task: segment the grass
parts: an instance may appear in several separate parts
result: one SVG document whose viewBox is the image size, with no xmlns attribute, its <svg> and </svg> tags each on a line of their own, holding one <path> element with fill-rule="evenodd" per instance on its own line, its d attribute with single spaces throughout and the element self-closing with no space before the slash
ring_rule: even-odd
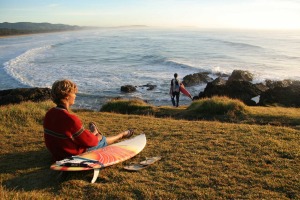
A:
<svg viewBox="0 0 300 200">
<path fill-rule="evenodd" d="M 139 99 L 125 100 L 127 99 L 117 99 L 109 102 L 102 106 L 101 110 L 99 111 L 104 112 L 114 112 L 124 114 L 152 114 L 154 109 L 154 107 L 150 105 Z"/>
<path fill-rule="evenodd" d="M 213 97 L 211 98 L 206 98 L 195 101 L 189 106 L 181 106 L 178 108 L 167 106 L 156 107 L 148 104 L 140 100 L 126 100 L 124 99 L 114 100 L 104 105 L 101 111 L 114 113 L 142 115 L 148 116 L 149 115 L 156 117 L 190 120 L 204 120 L 226 122 L 234 123 L 255 124 L 266 125 L 287 126 L 299 129 L 300 121 L 300 108 L 268 107 L 253 107 L 247 106 L 242 102 L 236 99 L 231 99 L 227 97 Z"/>
<path fill-rule="evenodd" d="M 151 107 L 152 114 L 131 115 L 105 112 L 75 111 L 85 125 L 90 121 L 94 121 L 107 136 L 112 135 L 132 127 L 139 133 L 144 132 L 147 137 L 147 144 L 144 150 L 135 157 L 129 160 L 102 170 L 96 183 L 90 184 L 92 176 L 92 171 L 72 173 L 63 183 L 56 180 L 57 172 L 49 169 L 50 163 L 50 156 L 44 145 L 42 124 L 44 115 L 53 104 L 49 102 L 39 103 L 28 102 L 17 105 L 6 106 L 0 107 L 0 141 L 1 145 L 0 160 L 0 199 L 7 199 L 300 199 L 300 131 L 294 128 L 299 122 L 299 109 L 294 108 L 260 107 L 248 107 L 238 102 L 228 102 L 220 100 L 215 100 L 207 105 L 219 107 L 225 111 L 215 113 L 216 118 L 207 115 L 201 106 L 207 103 L 197 102 L 189 107 L 172 108 L 168 107 Z M 130 172 L 123 170 L 123 166 L 141 161 L 147 157 L 161 155 L 163 159 L 151 166 L 138 172 Z M 212 121 L 204 120 L 188 119 L 188 112 L 199 118 L 213 119 Z M 251 117 L 260 118 L 265 122 L 257 125 Z M 225 122 L 232 115 L 238 123 Z M 288 121 L 289 126 L 280 125 Z M 271 119 L 273 123 L 264 123 Z M 281 114 L 285 119 L 281 120 Z"/>
<path fill-rule="evenodd" d="M 207 98 L 196 101 L 191 104 L 188 108 L 188 109 L 198 113 L 201 113 L 205 115 L 218 115 L 229 114 L 231 113 L 235 115 L 244 113 L 246 110 L 246 106 L 242 102 L 238 100 L 234 100 L 226 97 L 215 97 L 211 98 Z"/>
</svg>

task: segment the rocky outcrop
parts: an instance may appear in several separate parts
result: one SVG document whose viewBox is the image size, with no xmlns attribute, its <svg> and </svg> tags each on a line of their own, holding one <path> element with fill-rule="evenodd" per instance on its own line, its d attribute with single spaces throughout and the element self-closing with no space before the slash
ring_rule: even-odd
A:
<svg viewBox="0 0 300 200">
<path fill-rule="evenodd" d="M 0 105 L 16 104 L 19 103 L 26 101 L 30 101 L 37 102 L 49 100 L 51 99 L 51 89 L 47 88 L 19 88 L 15 89 L 11 89 L 5 90 L 0 91 Z"/>
<path fill-rule="evenodd" d="M 135 92 L 136 91 L 136 87 L 132 85 L 123 85 L 125 86 L 121 86 L 121 91 L 124 92 L 128 93 Z"/>
<path fill-rule="evenodd" d="M 226 78 L 224 77 L 228 77 L 231 76 L 225 73 L 220 72 L 216 72 L 212 74 L 215 76 L 220 77 Z"/>
<path fill-rule="evenodd" d="M 254 85 L 261 91 L 264 92 L 268 90 L 270 88 L 266 86 L 266 85 L 262 83 L 258 83 Z"/>
<path fill-rule="evenodd" d="M 210 83 L 215 86 L 225 85 L 227 81 L 224 79 L 220 77 L 217 78 Z"/>
<path fill-rule="evenodd" d="M 300 81 L 285 80 L 281 81 L 275 81 L 267 80 L 265 84 L 261 83 L 254 84 L 251 82 L 253 79 L 253 75 L 247 71 L 234 70 L 230 77 L 226 80 L 220 77 L 211 82 L 209 82 L 203 92 L 200 92 L 198 97 L 194 97 L 194 99 L 216 96 L 225 96 L 243 101 L 247 105 L 261 105 L 263 106 L 273 104 L 278 104 L 283 106 L 292 107 L 300 107 Z M 252 99 L 259 96 L 259 100 L 258 104 Z"/>
<path fill-rule="evenodd" d="M 294 82 L 291 80 L 274 81 L 272 80 L 266 80 L 265 82 L 267 87 L 271 89 L 278 87 L 282 88 L 283 87 L 287 87 L 300 81 L 294 81 Z"/>
<path fill-rule="evenodd" d="M 272 87 L 268 90 L 261 94 L 260 98 L 259 105 L 264 105 L 262 106 L 273 104 L 278 104 L 282 106 L 293 107 L 300 107 L 300 82 L 298 81 L 290 81 L 287 85 L 286 82 L 280 82 L 282 83 L 276 82 L 276 87 Z"/>
<path fill-rule="evenodd" d="M 227 81 L 223 78 L 219 77 L 211 82 L 208 83 L 204 91 L 199 93 L 199 98 L 209 97 L 216 96 L 226 96 L 232 98 L 239 99 L 248 105 L 254 105 L 257 103 L 252 100 L 251 99 L 256 96 L 260 95 L 263 91 L 256 85 L 251 83 L 250 81 L 253 80 L 253 76 L 250 72 L 246 71 L 238 70 L 234 70 L 230 76 L 229 77 Z"/>
<path fill-rule="evenodd" d="M 201 73 L 196 73 L 188 75 L 184 77 L 182 83 L 187 87 L 188 87 L 204 83 L 207 83 L 213 80 L 211 77 L 209 77 L 207 72 L 203 72 Z"/>
<path fill-rule="evenodd" d="M 232 81 L 252 81 L 253 79 L 253 74 L 248 71 L 238 70 L 234 70 L 230 76 L 229 76 L 228 80 L 229 82 Z"/>
<path fill-rule="evenodd" d="M 262 92 L 256 85 L 246 81 L 228 81 L 224 84 L 223 82 L 218 81 L 215 81 L 208 83 L 204 91 L 200 92 L 199 96 L 200 98 L 216 96 L 225 96 L 236 99 L 239 99 L 248 105 L 255 105 L 256 103 L 252 100 L 251 99 L 256 96 L 260 95 Z"/>
</svg>

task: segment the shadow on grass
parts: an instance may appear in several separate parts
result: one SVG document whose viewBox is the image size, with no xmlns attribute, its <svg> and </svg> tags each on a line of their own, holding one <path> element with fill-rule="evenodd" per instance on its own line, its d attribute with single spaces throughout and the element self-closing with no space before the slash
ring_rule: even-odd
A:
<svg viewBox="0 0 300 200">
<path fill-rule="evenodd" d="M 266 124 L 276 126 L 285 126 L 290 127 L 296 129 L 297 126 L 300 125 L 300 119 L 286 116 L 276 116 L 264 115 L 266 116 L 260 115 L 250 114 L 248 117 L 249 121 L 245 120 L 245 123 L 249 123 L 250 124 L 252 119 L 253 124 L 266 125 Z"/>
<path fill-rule="evenodd" d="M 2 155 L 0 155 L 0 173 L 1 177 L 7 177 L 2 179 L 2 185 L 7 189 L 12 190 L 23 191 L 46 190 L 50 191 L 57 194 L 61 186 L 65 181 L 75 180 L 83 180 L 89 182 L 92 180 L 93 170 L 74 172 L 69 172 L 65 173 L 63 178 L 59 176 L 60 171 L 54 171 L 49 168 L 52 163 L 50 153 L 45 149 L 40 151 L 33 151 L 21 153 L 13 153 Z M 101 179 L 97 181 L 103 183 L 106 181 Z"/>
<path fill-rule="evenodd" d="M 51 158 L 47 150 L 43 150 L 39 151 L 32 151 L 20 153 L 12 153 L 8 154 L 0 155 L 0 172 L 1 176 L 7 178 L 4 178 L 2 183 L 5 188 L 12 190 L 16 190 L 29 191 L 50 188 L 57 189 L 58 182 L 56 178 L 58 174 L 57 172 L 50 170 Z"/>
</svg>

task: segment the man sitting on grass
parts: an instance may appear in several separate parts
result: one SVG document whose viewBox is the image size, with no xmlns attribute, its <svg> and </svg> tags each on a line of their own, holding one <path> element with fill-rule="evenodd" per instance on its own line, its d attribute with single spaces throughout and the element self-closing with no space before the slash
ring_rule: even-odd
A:
<svg viewBox="0 0 300 200">
<path fill-rule="evenodd" d="M 80 119 L 75 115 L 69 112 L 69 108 L 75 103 L 76 94 L 78 90 L 76 84 L 69 80 L 57 80 L 52 86 L 51 94 L 53 102 L 58 106 L 52 108 L 46 113 L 44 121 L 44 137 L 46 146 L 52 155 L 54 161 L 58 161 L 71 156 L 80 154 L 84 152 L 102 148 L 113 143 L 122 138 L 130 138 L 133 134 L 133 130 L 125 131 L 119 134 L 114 136 L 108 137 L 103 136 L 98 130 L 95 124 L 92 121 L 89 125 L 89 130 L 85 129 Z"/>
</svg>

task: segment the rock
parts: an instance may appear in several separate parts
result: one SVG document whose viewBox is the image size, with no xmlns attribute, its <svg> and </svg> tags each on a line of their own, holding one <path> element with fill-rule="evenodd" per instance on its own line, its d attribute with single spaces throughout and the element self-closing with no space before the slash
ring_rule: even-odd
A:
<svg viewBox="0 0 300 200">
<path fill-rule="evenodd" d="M 216 82 L 219 83 L 219 82 L 215 80 L 215 82 L 209 82 L 203 92 L 200 92 L 199 97 L 202 98 L 216 96 L 225 96 L 243 101 L 245 104 L 250 105 L 256 105 L 256 103 L 252 100 L 251 99 L 256 96 L 260 95 L 263 92 L 253 84 L 251 82 L 245 81 L 227 81 L 226 84 L 216 84 Z"/>
<path fill-rule="evenodd" d="M 148 84 L 141 86 L 138 87 L 148 87 L 147 91 L 148 90 L 152 90 L 156 88 L 158 86 L 150 84 L 148 82 Z"/>
<path fill-rule="evenodd" d="M 292 80 L 287 87 L 286 84 L 281 84 L 285 82 L 283 82 L 276 84 L 276 87 L 272 87 L 268 90 L 262 93 L 260 97 L 259 105 L 261 105 L 265 106 L 271 104 L 279 104 L 283 106 L 292 107 L 300 107 L 300 81 L 296 81 L 292 82 Z"/>
<path fill-rule="evenodd" d="M 121 91 L 124 92 L 128 93 L 135 92 L 136 91 L 136 87 L 132 85 L 124 85 L 126 86 L 121 86 Z"/>
<path fill-rule="evenodd" d="M 247 71 L 239 70 L 234 70 L 231 75 L 228 79 L 228 81 L 252 81 L 253 79 L 253 74 Z"/>
<path fill-rule="evenodd" d="M 149 85 L 147 90 L 152 90 L 156 88 L 158 86 L 154 85 Z"/>
<path fill-rule="evenodd" d="M 195 96 L 191 99 L 193 100 L 191 101 L 198 100 L 201 98 L 199 96 Z"/>
<path fill-rule="evenodd" d="M 209 77 L 207 72 L 203 72 L 199 73 L 196 73 L 188 75 L 184 77 L 182 83 L 187 87 L 196 85 L 204 83 L 209 83 L 207 82 L 214 80 L 210 77 Z"/>
<path fill-rule="evenodd" d="M 221 77 L 229 77 L 229 75 L 221 72 L 217 72 L 213 74 L 216 76 Z"/>
<path fill-rule="evenodd" d="M 293 81 L 291 80 L 273 81 L 274 80 L 266 80 L 265 83 L 266 81 L 266 86 L 271 89 L 278 87 L 287 87 L 293 83 Z"/>
<path fill-rule="evenodd" d="M 271 104 L 279 104 L 283 106 L 292 107 L 300 107 L 300 81 L 290 80 L 275 81 L 269 80 L 264 81 L 266 84 L 261 83 L 253 84 L 249 81 L 253 81 L 253 74 L 247 71 L 238 70 L 234 70 L 228 80 L 223 79 L 220 77 L 208 83 L 204 91 L 199 93 L 198 97 L 194 97 L 194 99 L 216 96 L 226 96 L 230 98 L 238 99 L 242 101 L 247 105 L 253 106 L 256 105 L 260 105 L 265 106 Z"/>
<path fill-rule="evenodd" d="M 269 87 L 268 87 L 262 83 L 258 83 L 254 85 L 259 89 L 259 90 L 263 92 L 269 89 Z"/>
<path fill-rule="evenodd" d="M 51 89 L 47 88 L 16 88 L 18 89 L 14 89 L 4 90 L 0 91 L 0 105 L 16 104 L 19 103 L 26 101 L 30 101 L 37 102 L 49 100 L 51 99 Z"/>
<path fill-rule="evenodd" d="M 214 80 L 212 82 L 213 85 L 225 85 L 227 81 L 226 80 L 221 78 L 222 77 L 219 77 Z"/>
</svg>

